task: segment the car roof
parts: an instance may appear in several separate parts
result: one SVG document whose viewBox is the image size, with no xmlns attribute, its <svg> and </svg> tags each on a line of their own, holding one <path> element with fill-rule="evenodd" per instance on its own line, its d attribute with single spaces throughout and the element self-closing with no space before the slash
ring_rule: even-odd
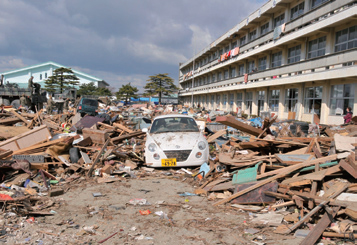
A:
<svg viewBox="0 0 357 245">
<path fill-rule="evenodd" d="M 166 115 L 161 115 L 154 118 L 154 120 L 164 118 L 178 117 L 187 118 L 194 118 L 191 116 L 180 114 L 168 114 Z"/>
</svg>

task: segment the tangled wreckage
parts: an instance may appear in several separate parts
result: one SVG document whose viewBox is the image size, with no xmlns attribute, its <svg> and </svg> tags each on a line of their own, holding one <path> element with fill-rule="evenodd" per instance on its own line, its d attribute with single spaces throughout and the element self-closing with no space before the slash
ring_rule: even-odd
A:
<svg viewBox="0 0 357 245">
<path fill-rule="evenodd" d="M 65 203 L 60 197 L 71 191 L 80 183 L 102 186 L 129 183 L 130 179 L 137 181 L 171 179 L 177 182 L 190 184 L 193 192 L 182 191 L 176 195 L 186 198 L 183 203 L 169 204 L 162 202 L 155 205 L 150 204 L 144 199 L 133 199 L 121 205 L 147 205 L 148 210 L 140 210 L 140 215 L 146 215 L 159 206 L 165 206 L 173 213 L 179 208 L 188 208 L 189 197 L 199 197 L 215 206 L 224 207 L 225 212 L 247 215 L 237 229 L 246 235 L 237 237 L 234 243 L 259 244 L 272 243 L 283 238 L 300 239 L 301 244 L 315 244 L 320 238 L 333 242 L 343 241 L 354 244 L 357 226 L 357 166 L 356 159 L 357 131 L 356 118 L 348 125 L 310 125 L 305 131 L 298 122 L 280 121 L 276 117 L 260 120 L 261 125 L 256 125 L 257 120 L 248 120 L 224 113 L 202 111 L 184 107 L 133 105 L 129 107 L 107 107 L 103 105 L 99 116 L 80 116 L 72 107 L 67 114 L 47 115 L 43 109 L 34 114 L 8 106 L 5 112 L 0 114 L 0 152 L 1 186 L 0 201 L 2 206 L 1 223 L 1 241 L 13 242 L 23 240 L 29 242 L 33 241 L 20 230 L 27 226 L 34 225 L 41 217 L 58 216 L 56 226 L 74 227 L 73 221 L 60 221 L 60 212 Z M 148 131 L 141 129 L 151 127 L 151 121 L 158 115 L 187 114 L 203 127 L 209 150 L 209 159 L 199 166 L 155 169 L 145 164 L 145 148 L 150 151 L 155 147 L 145 144 Z M 33 231 L 32 237 L 45 243 L 83 241 L 90 237 L 99 243 L 117 239 L 117 243 L 146 239 L 161 239 L 136 233 L 134 228 L 119 228 L 111 235 L 103 231 L 98 235 L 98 225 L 86 226 L 75 226 L 77 231 L 70 236 L 59 238 L 61 228 Z M 225 225 L 209 225 L 210 219 L 200 221 L 193 218 L 184 221 L 197 229 L 208 227 L 215 232 Z M 168 214 L 156 212 L 172 229 L 181 227 Z M 87 215 L 104 214 L 109 210 L 102 207 L 89 210 Z M 211 242 L 191 235 L 186 241 L 201 241 L 206 244 Z M 102 193 L 93 193 L 93 197 L 100 197 Z M 165 187 L 160 187 L 156 192 L 165 191 Z"/>
</svg>

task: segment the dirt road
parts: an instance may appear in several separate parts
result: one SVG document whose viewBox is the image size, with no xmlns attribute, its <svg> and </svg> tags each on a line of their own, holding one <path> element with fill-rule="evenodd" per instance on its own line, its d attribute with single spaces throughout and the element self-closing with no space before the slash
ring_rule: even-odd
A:
<svg viewBox="0 0 357 245">
<path fill-rule="evenodd" d="M 252 240 L 260 237 L 266 240 L 255 240 L 269 244 L 299 244 L 300 239 L 296 239 L 292 236 L 282 236 L 274 234 L 272 227 L 254 225 L 249 222 L 249 214 L 227 206 L 213 207 L 211 202 L 207 201 L 207 197 L 195 196 L 181 197 L 179 193 L 188 192 L 193 193 L 195 187 L 188 183 L 189 179 L 182 176 L 166 176 L 143 179 L 125 179 L 119 182 L 98 184 L 92 180 L 79 179 L 71 184 L 70 189 L 63 195 L 51 198 L 57 202 L 48 209 L 55 214 L 51 216 L 34 217 L 34 223 L 30 223 L 24 218 L 13 218 L 14 222 L 8 230 L 14 236 L 8 236 L 7 244 L 96 244 L 113 234 L 104 244 L 254 244 Z M 144 206 L 127 204 L 134 198 L 146 199 L 149 204 Z M 243 230 L 253 227 L 261 231 L 256 234 L 245 234 Z M 152 213 L 144 216 L 139 212 L 148 210 Z M 168 216 L 154 214 L 161 211 Z M 98 193 L 102 195 L 94 198 L 93 193 Z"/>
</svg>

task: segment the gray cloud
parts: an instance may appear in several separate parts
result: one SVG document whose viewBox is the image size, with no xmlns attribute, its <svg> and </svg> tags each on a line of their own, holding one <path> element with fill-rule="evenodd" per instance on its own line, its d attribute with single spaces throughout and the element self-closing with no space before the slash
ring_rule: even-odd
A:
<svg viewBox="0 0 357 245">
<path fill-rule="evenodd" d="M 50 1 L 34 0 L 30 1 L 22 0 L 2 0 L 0 20 L 0 72 L 15 69 L 48 61 L 53 61 L 104 79 L 114 87 L 119 88 L 123 84 L 130 82 L 140 88 L 144 86 L 148 76 L 159 73 L 167 73 L 177 81 L 178 75 L 178 62 L 184 62 L 192 56 L 194 51 L 198 52 L 235 25 L 267 0 L 220 0 L 116 0 L 89 1 L 85 0 L 54 0 Z"/>
</svg>

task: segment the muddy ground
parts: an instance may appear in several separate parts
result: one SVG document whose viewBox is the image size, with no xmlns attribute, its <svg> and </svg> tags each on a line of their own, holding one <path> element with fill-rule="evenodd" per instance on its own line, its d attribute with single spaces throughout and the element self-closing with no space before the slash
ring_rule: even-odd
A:
<svg viewBox="0 0 357 245">
<path fill-rule="evenodd" d="M 7 244 L 97 244 L 104 239 L 115 233 L 117 233 L 103 244 L 254 244 L 252 240 L 269 244 L 298 244 L 302 241 L 291 236 L 284 236 L 273 233 L 273 227 L 253 224 L 249 221 L 249 214 L 233 208 L 228 205 L 216 207 L 212 206 L 213 201 L 208 201 L 207 197 L 197 196 L 181 197 L 178 193 L 187 192 L 194 192 L 195 187 L 190 183 L 191 179 L 180 176 L 166 176 L 165 172 L 161 174 L 143 179 L 124 179 L 118 182 L 97 184 L 94 179 L 86 179 L 82 177 L 72 182 L 69 189 L 65 194 L 52 198 L 56 200 L 56 204 L 46 210 L 57 212 L 52 216 L 42 216 L 34 217 L 34 223 L 25 220 L 28 218 L 13 217 L 7 218 L 7 222 L 14 221 L 6 224 L 8 234 L 5 240 Z M 145 198 L 150 204 L 146 206 L 128 204 L 130 200 L 136 198 Z M 254 227 L 261 231 L 253 235 L 244 233 L 245 229 Z M 163 211 L 168 217 L 160 217 L 154 213 L 158 211 Z M 150 210 L 151 214 L 147 215 L 140 215 L 140 211 Z M 92 193 L 100 193 L 103 195 L 95 198 Z M 164 200 L 164 205 L 155 204 Z M 264 242 L 255 238 L 265 238 Z M 1 219 L 4 225 L 4 214 Z"/>
</svg>

